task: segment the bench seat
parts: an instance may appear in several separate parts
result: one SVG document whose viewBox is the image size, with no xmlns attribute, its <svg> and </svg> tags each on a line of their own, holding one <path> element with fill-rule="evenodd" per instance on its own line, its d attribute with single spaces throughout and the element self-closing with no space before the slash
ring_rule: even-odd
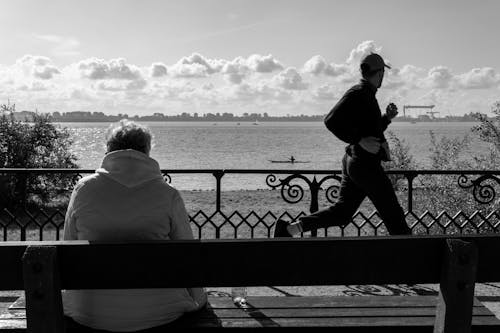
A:
<svg viewBox="0 0 500 333">
<path fill-rule="evenodd" d="M 337 332 L 359 330 L 373 332 L 379 330 L 385 332 L 393 332 L 400 331 L 404 326 L 404 332 L 432 332 L 435 319 L 437 296 L 325 296 L 303 297 L 248 296 L 248 309 L 237 308 L 229 297 L 216 297 L 210 296 L 209 301 L 209 307 L 205 310 L 187 316 L 175 325 L 183 328 L 206 327 L 335 327 Z M 26 332 L 26 316 L 24 298 L 18 300 L 14 297 L 0 297 L 0 332 Z M 472 324 L 472 332 L 500 332 L 500 320 L 476 298 L 474 302 Z"/>
</svg>

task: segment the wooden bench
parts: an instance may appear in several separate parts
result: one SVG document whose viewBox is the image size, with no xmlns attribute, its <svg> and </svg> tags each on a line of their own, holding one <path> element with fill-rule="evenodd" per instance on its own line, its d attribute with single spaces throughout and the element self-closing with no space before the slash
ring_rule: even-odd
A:
<svg viewBox="0 0 500 333">
<path fill-rule="evenodd" d="M 4 263 L 0 280 L 0 290 L 26 290 L 26 314 L 22 309 L 0 310 L 0 329 L 11 332 L 24 331 L 27 324 L 30 332 L 45 332 L 58 333 L 64 331 L 60 289 L 162 288 L 171 287 L 290 286 L 400 284 L 440 284 L 439 296 L 346 297 L 332 296 L 310 297 L 287 297 L 257 296 L 248 298 L 248 308 L 239 308 L 227 297 L 210 297 L 208 309 L 188 315 L 177 324 L 182 327 L 245 327 L 322 326 L 335 327 L 338 332 L 471 332 L 500 332 L 500 321 L 474 297 L 475 282 L 500 282 L 500 236 L 495 235 L 475 236 L 363 237 L 347 238 L 281 239 L 176 241 L 120 244 L 77 242 L 12 242 L 0 243 L 0 255 Z M 2 299 L 0 304 L 9 304 L 14 299 Z"/>
</svg>

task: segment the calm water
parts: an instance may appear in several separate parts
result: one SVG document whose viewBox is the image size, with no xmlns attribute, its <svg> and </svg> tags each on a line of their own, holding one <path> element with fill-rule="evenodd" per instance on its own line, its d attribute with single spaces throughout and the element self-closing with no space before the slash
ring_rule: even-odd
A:
<svg viewBox="0 0 500 333">
<path fill-rule="evenodd" d="M 160 163 L 161 169 L 340 169 L 340 162 L 346 145 L 334 137 L 324 126 L 322 122 L 267 122 L 256 125 L 252 123 L 221 122 L 217 123 L 205 122 L 143 122 L 151 129 L 154 136 L 154 146 L 150 155 Z M 474 123 L 397 123 L 390 124 L 389 129 L 410 146 L 411 152 L 423 167 L 429 166 L 430 130 L 434 132 L 438 138 L 442 136 L 453 137 L 462 136 L 469 133 Z M 79 165 L 83 168 L 98 168 L 105 152 L 105 134 L 110 123 L 64 123 L 60 125 L 69 128 L 74 138 L 73 149 L 79 159 Z M 223 190 L 266 188 L 263 176 L 224 176 L 223 181 Z M 181 189 L 210 189 L 214 187 L 213 177 L 189 175 L 185 176 L 175 175 L 172 184 Z M 310 162 L 301 164 L 279 163 L 271 163 L 270 160 L 287 160 L 292 154 L 296 160 Z M 475 150 L 485 149 L 477 140 L 471 147 Z"/>
</svg>

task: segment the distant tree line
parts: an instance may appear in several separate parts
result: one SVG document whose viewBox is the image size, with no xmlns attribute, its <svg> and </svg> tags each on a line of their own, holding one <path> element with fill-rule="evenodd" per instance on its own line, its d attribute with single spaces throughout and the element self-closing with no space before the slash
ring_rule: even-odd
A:
<svg viewBox="0 0 500 333">
<path fill-rule="evenodd" d="M 297 115 L 272 116 L 267 113 L 244 113 L 241 115 L 236 115 L 232 113 L 206 113 L 202 114 L 194 113 L 183 113 L 175 115 L 166 115 L 162 113 L 154 113 L 151 115 L 140 116 L 136 115 L 132 116 L 120 113 L 116 115 L 108 115 L 101 112 L 80 111 L 62 112 L 55 111 L 47 114 L 53 122 L 115 122 L 125 118 L 137 121 L 206 121 L 217 122 L 221 121 L 244 122 L 287 121 L 309 121 L 314 122 L 319 121 L 323 121 L 325 114 L 319 115 L 307 115 L 303 114 Z M 477 121 L 473 112 L 462 116 L 448 116 L 436 118 L 425 115 L 420 115 L 417 117 L 408 117 L 398 116 L 394 121 L 405 122 L 442 121 L 446 122 L 453 121 L 465 121 L 463 122 Z M 17 120 L 31 119 L 35 116 L 36 112 L 30 111 L 22 111 L 18 112 L 13 112 L 13 116 Z"/>
</svg>

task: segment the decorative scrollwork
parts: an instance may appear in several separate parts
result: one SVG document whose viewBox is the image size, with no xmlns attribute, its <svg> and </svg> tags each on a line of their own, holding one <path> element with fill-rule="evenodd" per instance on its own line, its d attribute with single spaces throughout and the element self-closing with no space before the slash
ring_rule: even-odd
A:
<svg viewBox="0 0 500 333">
<path fill-rule="evenodd" d="M 331 203 L 335 203 L 337 201 L 339 194 L 340 190 L 340 186 L 338 185 L 332 184 L 326 188 L 325 195 L 327 201 Z M 320 186 L 327 181 L 332 179 L 340 183 L 341 179 L 342 178 L 336 175 L 329 175 L 320 180 L 319 184 L 318 182 L 318 186 Z"/>
<path fill-rule="evenodd" d="M 162 173 L 162 176 L 166 183 L 170 184 L 172 181 L 171 177 L 170 175 L 166 173 Z"/>
<path fill-rule="evenodd" d="M 273 189 L 275 189 L 280 186 L 281 186 L 281 182 L 277 180 L 277 177 L 273 174 L 269 174 L 266 178 L 266 184 Z M 275 184 L 273 183 L 278 182 Z"/>
<path fill-rule="evenodd" d="M 485 204 L 489 204 L 494 200 L 496 196 L 496 192 L 490 181 L 495 181 L 500 186 L 500 179 L 492 175 L 485 175 L 481 176 L 475 180 L 471 180 L 470 183 L 466 175 L 461 175 L 458 179 L 458 185 L 465 189 L 472 187 L 474 188 L 472 190 L 474 198 L 478 203 Z"/>
<path fill-rule="evenodd" d="M 281 195 L 282 199 L 289 203 L 294 204 L 299 202 L 303 199 L 304 195 L 304 188 L 298 184 L 295 183 L 291 184 L 291 181 L 298 180 L 303 180 L 310 188 L 311 184 L 309 179 L 304 176 L 300 174 L 294 174 L 287 177 L 283 179 L 278 179 L 275 175 L 271 174 L 266 177 L 266 184 L 274 189 L 281 187 Z"/>
<path fill-rule="evenodd" d="M 293 203 L 291 204 L 297 203 L 301 201 L 304 195 L 304 190 L 300 185 L 296 184 L 291 184 L 293 185 L 283 185 L 281 189 L 281 195 L 284 200 L 288 203 Z"/>
<path fill-rule="evenodd" d="M 331 185 L 326 189 L 325 196 L 328 202 L 333 203 L 335 203 L 337 200 L 339 195 L 340 189 L 340 187 L 336 185 Z"/>
<path fill-rule="evenodd" d="M 458 178 L 458 183 L 459 187 L 466 189 L 471 187 L 473 186 L 473 182 L 468 179 L 467 175 L 461 174 Z"/>
</svg>

